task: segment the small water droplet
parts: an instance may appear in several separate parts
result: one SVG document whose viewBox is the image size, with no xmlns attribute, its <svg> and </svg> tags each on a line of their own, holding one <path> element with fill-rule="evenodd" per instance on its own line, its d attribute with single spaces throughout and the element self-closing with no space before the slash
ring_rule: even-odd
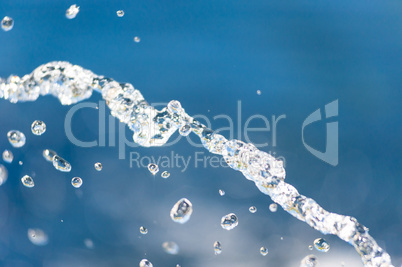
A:
<svg viewBox="0 0 402 267">
<path fill-rule="evenodd" d="M 301 262 L 300 267 L 316 267 L 318 263 L 318 260 L 316 256 L 312 255 L 309 255 L 304 258 L 303 258 Z"/>
<path fill-rule="evenodd" d="M 257 95 L 261 95 L 261 91 L 259 90 L 257 90 Z"/>
<path fill-rule="evenodd" d="M 32 123 L 31 128 L 31 130 L 34 135 L 39 135 L 37 136 L 44 134 L 46 130 L 46 125 L 43 121 L 37 120 L 36 120 Z"/>
<path fill-rule="evenodd" d="M 249 209 L 250 212 L 252 213 L 256 213 L 257 212 L 257 208 L 255 206 L 251 206 Z"/>
<path fill-rule="evenodd" d="M 179 134 L 183 136 L 187 136 L 189 135 L 191 131 L 191 127 L 189 123 L 187 123 L 183 125 L 179 128 Z"/>
<path fill-rule="evenodd" d="M 167 171 L 163 171 L 165 172 L 162 172 L 161 176 L 162 178 L 167 179 L 170 175 L 171 174 Z"/>
<path fill-rule="evenodd" d="M 0 165 L 0 185 L 4 184 L 7 180 L 8 176 L 8 172 L 5 166 L 1 164 Z"/>
<path fill-rule="evenodd" d="M 148 229 L 146 227 L 142 226 L 140 228 L 140 233 L 144 235 L 148 233 Z"/>
<path fill-rule="evenodd" d="M 1 28 L 5 31 L 9 31 L 13 28 L 14 24 L 14 20 L 11 17 L 5 16 L 1 22 Z"/>
<path fill-rule="evenodd" d="M 220 189 L 219 188 L 219 192 L 220 196 L 224 196 L 225 195 L 225 191 L 224 191 Z"/>
<path fill-rule="evenodd" d="M 215 241 L 214 244 L 214 249 L 215 255 L 218 255 L 222 253 L 222 250 L 221 245 L 219 241 Z"/>
<path fill-rule="evenodd" d="M 21 161 L 18 162 L 19 165 L 23 165 L 23 162 Z"/>
<path fill-rule="evenodd" d="M 142 259 L 140 262 L 139 267 L 153 267 L 152 263 L 148 260 L 146 259 Z"/>
<path fill-rule="evenodd" d="M 179 247 L 175 242 L 171 241 L 167 241 L 162 244 L 162 246 L 165 252 L 169 254 L 174 255 L 178 254 L 180 249 L 179 248 Z"/>
<path fill-rule="evenodd" d="M 309 250 L 313 250 L 313 246 L 311 245 L 309 245 L 308 248 Z"/>
<path fill-rule="evenodd" d="M 64 172 L 70 172 L 72 168 L 70 163 L 64 159 L 57 155 L 56 154 L 53 158 L 53 166 L 58 170 Z"/>
<path fill-rule="evenodd" d="M 84 240 L 84 244 L 88 249 L 92 249 L 94 246 L 94 244 L 92 240 L 87 238 L 87 239 Z"/>
<path fill-rule="evenodd" d="M 71 184 L 74 186 L 72 187 L 79 188 L 82 186 L 83 182 L 81 178 L 79 177 L 74 177 L 73 179 L 72 177 Z"/>
<path fill-rule="evenodd" d="M 53 162 L 53 157 L 57 155 L 55 151 L 49 149 L 45 149 L 42 154 L 43 154 L 43 157 L 49 162 Z"/>
<path fill-rule="evenodd" d="M 98 162 L 94 164 L 94 166 L 97 171 L 101 171 L 103 167 L 101 163 L 99 162 Z"/>
<path fill-rule="evenodd" d="M 159 170 L 159 169 L 158 165 L 154 163 L 150 163 L 149 165 L 148 163 L 148 169 L 154 176 Z"/>
<path fill-rule="evenodd" d="M 46 233 L 43 230 L 39 229 L 28 229 L 27 235 L 29 240 L 35 245 L 39 246 L 43 246 L 47 244 L 48 242 L 48 237 Z"/>
<path fill-rule="evenodd" d="M 171 219 L 175 222 L 183 224 L 187 222 L 190 218 L 193 211 L 192 207 L 192 203 L 187 199 L 186 198 L 182 198 L 175 204 L 171 210 L 170 215 Z"/>
<path fill-rule="evenodd" d="M 34 187 L 34 180 L 32 179 L 33 178 L 27 175 L 26 175 L 22 177 L 21 180 L 22 184 L 26 187 L 30 188 Z"/>
<path fill-rule="evenodd" d="M 12 130 L 8 132 L 7 135 L 9 141 L 12 146 L 17 148 L 21 147 L 25 145 L 26 139 L 25 135 L 21 132 L 17 130 Z"/>
<path fill-rule="evenodd" d="M 324 252 L 328 252 L 330 248 L 330 245 L 322 238 L 318 238 L 314 240 L 314 247 L 319 251 Z"/>
<path fill-rule="evenodd" d="M 265 247 L 261 247 L 260 249 L 260 253 L 262 256 L 266 256 L 268 253 L 268 249 Z"/>
<path fill-rule="evenodd" d="M 277 204 L 275 203 L 273 203 L 269 205 L 269 210 L 272 212 L 276 212 L 277 210 Z"/>
<path fill-rule="evenodd" d="M 12 152 L 9 150 L 4 150 L 3 154 L 2 155 L 3 161 L 7 162 L 5 163 L 10 163 L 12 162 L 14 157 Z"/>
<path fill-rule="evenodd" d="M 124 15 L 125 14 L 123 10 L 118 10 L 116 13 L 118 17 L 123 17 Z"/>
<path fill-rule="evenodd" d="M 227 230 L 231 230 L 237 226 L 238 224 L 238 220 L 237 216 L 233 213 L 231 213 L 226 215 L 221 218 L 221 226 L 222 228 Z"/>
<path fill-rule="evenodd" d="M 66 15 L 65 13 L 66 18 L 70 19 L 74 19 L 79 12 L 79 8 L 81 8 L 75 4 L 71 5 L 66 11 Z"/>
<path fill-rule="evenodd" d="M 134 37 L 134 42 L 139 43 L 140 42 L 140 38 L 137 36 Z"/>
</svg>

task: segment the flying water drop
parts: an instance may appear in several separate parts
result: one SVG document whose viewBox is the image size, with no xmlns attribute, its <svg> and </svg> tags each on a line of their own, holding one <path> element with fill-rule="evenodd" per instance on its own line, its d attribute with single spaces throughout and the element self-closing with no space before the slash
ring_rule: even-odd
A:
<svg viewBox="0 0 402 267">
<path fill-rule="evenodd" d="M 74 19 L 79 12 L 79 9 L 80 7 L 74 4 L 70 6 L 66 11 L 66 18 L 70 19 Z"/>
<path fill-rule="evenodd" d="M 220 196 L 224 196 L 225 195 L 225 191 L 224 191 L 220 189 L 219 188 L 219 192 Z"/>
<path fill-rule="evenodd" d="M 14 157 L 12 152 L 9 150 L 4 150 L 3 154 L 2 155 L 3 161 L 7 162 L 5 163 L 10 163 L 12 162 Z"/>
<path fill-rule="evenodd" d="M 255 206 L 251 206 L 249 209 L 250 212 L 252 213 L 256 213 L 257 212 L 257 208 Z"/>
<path fill-rule="evenodd" d="M 233 213 L 231 213 L 226 215 L 221 218 L 221 226 L 222 228 L 227 230 L 231 230 L 237 226 L 238 224 L 238 220 L 237 216 Z"/>
<path fill-rule="evenodd" d="M 312 255 L 309 255 L 302 259 L 302 260 L 300 264 L 300 267 L 316 267 L 318 264 L 318 260 L 316 256 Z"/>
<path fill-rule="evenodd" d="M 98 162 L 94 164 L 94 166 L 97 171 L 101 171 L 103 167 L 101 163 L 99 162 Z"/>
<path fill-rule="evenodd" d="M 1 22 L 1 28 L 5 31 L 9 31 L 13 28 L 14 24 L 14 20 L 11 18 L 7 16 L 5 16 Z"/>
<path fill-rule="evenodd" d="M 31 128 L 31 130 L 34 135 L 39 135 L 37 136 L 44 134 L 46 130 L 46 125 L 43 121 L 37 120 L 36 120 L 32 123 Z"/>
<path fill-rule="evenodd" d="M 262 256 L 266 256 L 268 253 L 268 249 L 265 247 L 261 247 L 260 249 L 260 253 Z"/>
<path fill-rule="evenodd" d="M 125 14 L 123 10 L 118 10 L 116 13 L 118 17 L 123 17 L 124 15 Z"/>
<path fill-rule="evenodd" d="M 170 177 L 170 173 L 168 171 L 164 171 L 163 173 L 162 171 L 161 177 L 165 179 L 168 179 L 166 178 Z"/>
<path fill-rule="evenodd" d="M 72 168 L 70 163 L 64 159 L 57 155 L 56 154 L 53 158 L 52 163 L 53 161 L 53 166 L 58 170 L 64 172 L 70 172 Z"/>
<path fill-rule="evenodd" d="M 319 251 L 324 252 L 328 252 L 330 248 L 329 242 L 328 244 L 323 238 L 318 238 L 314 240 L 314 247 Z"/>
<path fill-rule="evenodd" d="M 55 156 L 57 155 L 55 151 L 49 149 L 45 149 L 42 154 L 43 154 L 43 157 L 49 162 L 53 162 L 54 155 Z"/>
<path fill-rule="evenodd" d="M 276 212 L 277 210 L 277 204 L 275 203 L 273 203 L 269 205 L 269 210 L 272 212 Z"/>
<path fill-rule="evenodd" d="M 47 244 L 48 242 L 48 237 L 46 233 L 43 230 L 39 229 L 28 229 L 27 235 L 29 240 L 35 245 L 39 246 L 43 246 Z"/>
<path fill-rule="evenodd" d="M 159 168 L 157 164 L 153 163 L 149 163 L 151 164 L 148 164 L 148 169 L 154 176 L 158 171 L 159 173 Z"/>
<path fill-rule="evenodd" d="M 179 247 L 175 242 L 171 241 L 167 241 L 162 244 L 162 246 L 165 252 L 169 254 L 174 255 L 178 254 L 180 249 L 179 248 Z"/>
<path fill-rule="evenodd" d="M 83 182 L 81 178 L 79 177 L 74 177 L 73 179 L 72 177 L 71 184 L 74 186 L 72 187 L 79 188 L 82 186 Z"/>
<path fill-rule="evenodd" d="M 261 91 L 259 90 L 257 90 L 257 95 L 261 95 Z"/>
<path fill-rule="evenodd" d="M 7 135 L 9 141 L 12 146 L 18 148 L 24 146 L 26 142 L 26 138 L 24 134 L 21 132 L 17 130 L 12 130 L 8 132 Z"/>
<path fill-rule="evenodd" d="M 192 203 L 187 199 L 186 198 L 182 198 L 175 204 L 171 210 L 170 215 L 171 219 L 175 222 L 183 224 L 187 222 L 190 218 L 193 211 L 192 207 Z"/>
<path fill-rule="evenodd" d="M 146 235 L 148 233 L 148 229 L 146 227 L 142 226 L 140 228 L 140 233 L 144 235 Z"/>
<path fill-rule="evenodd" d="M 150 261 L 146 259 L 142 259 L 139 264 L 139 267 L 153 267 L 153 265 Z"/>
<path fill-rule="evenodd" d="M 214 242 L 214 251 L 215 255 L 218 255 L 222 253 L 222 249 L 221 245 L 219 241 L 215 241 L 217 242 Z"/>
<path fill-rule="evenodd" d="M 8 177 L 8 172 L 4 165 L 0 164 L 0 185 L 4 184 L 6 181 Z"/>
<path fill-rule="evenodd" d="M 22 177 L 21 180 L 22 184 L 26 187 L 30 188 L 34 187 L 34 182 L 33 178 L 27 175 L 26 175 Z"/>
<path fill-rule="evenodd" d="M 139 43 L 140 42 L 140 38 L 137 36 L 134 37 L 134 42 Z"/>
</svg>

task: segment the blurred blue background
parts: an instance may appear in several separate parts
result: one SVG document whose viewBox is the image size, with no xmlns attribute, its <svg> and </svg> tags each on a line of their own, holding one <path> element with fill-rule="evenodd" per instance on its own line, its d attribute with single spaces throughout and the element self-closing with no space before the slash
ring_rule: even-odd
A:
<svg viewBox="0 0 402 267">
<path fill-rule="evenodd" d="M 401 117 L 402 1 L 395 1 L 201 1 L 122 1 L 46 1 L 0 0 L 0 17 L 11 16 L 16 23 L 10 32 L 0 31 L 0 77 L 28 74 L 43 63 L 56 60 L 68 61 L 122 82 L 131 82 L 150 103 L 166 103 L 172 99 L 179 100 L 189 114 L 202 114 L 211 118 L 223 113 L 233 118 L 235 127 L 243 127 L 246 119 L 257 113 L 267 117 L 286 115 L 278 124 L 276 147 L 272 143 L 272 131 L 251 133 L 249 138 L 256 143 L 270 143 L 263 150 L 286 158 L 287 182 L 295 186 L 300 193 L 313 198 L 327 210 L 355 217 L 370 229 L 370 233 L 391 256 L 396 267 L 402 265 L 402 218 Z M 352 247 L 333 236 L 324 236 L 332 247 L 328 253 L 307 250 L 314 239 L 323 236 L 279 208 L 275 214 L 267 208 L 272 201 L 239 173 L 227 168 L 194 168 L 194 152 L 206 152 L 181 139 L 175 146 L 156 148 L 126 148 L 125 159 L 119 159 L 119 147 L 110 145 L 109 138 L 118 141 L 116 136 L 98 131 L 99 112 L 95 109 L 82 109 L 73 116 L 72 130 L 79 139 L 88 141 L 105 138 L 107 147 L 82 148 L 73 145 L 66 137 L 63 120 L 71 107 L 60 105 L 57 99 L 46 95 L 33 103 L 12 104 L 4 100 L 0 101 L 0 150 L 11 149 L 15 156 L 12 164 L 3 163 L 9 170 L 9 179 L 0 189 L 0 266 L 136 266 L 143 257 L 157 266 L 297 266 L 304 256 L 314 252 L 322 266 L 362 266 L 359 256 Z M 305 118 L 314 111 L 337 99 L 339 103 L 339 125 L 339 163 L 335 168 L 308 153 L 301 140 L 301 126 Z M 129 152 L 137 152 L 144 156 L 168 156 L 172 151 L 184 157 L 192 157 L 190 167 L 183 173 L 180 168 L 164 168 L 154 177 L 144 168 L 130 167 Z M 169 217 L 170 208 L 183 196 L 194 204 L 194 212 L 189 222 L 183 225 L 175 224 Z M 51 148 L 72 163 L 72 173 L 59 173 L 41 156 L 44 148 Z M 325 120 L 306 128 L 306 142 L 323 152 L 325 144 Z M 47 233 L 50 242 L 45 246 L 36 246 L 27 239 L 27 228 L 41 228 Z M 5 137 L 10 129 L 22 130 L 27 136 L 27 144 L 19 149 L 12 148 Z M 231 212 L 238 214 L 239 226 L 230 232 L 219 226 L 221 216 Z M 30 124 L 37 119 L 44 120 L 49 130 L 38 138 L 30 132 Z M 179 255 L 167 255 L 160 245 L 165 241 L 175 241 L 181 248 Z M 65 19 L 65 11 L 72 3 L 80 6 L 80 12 L 74 20 Z M 33 175 L 36 187 L 30 189 L 22 186 L 19 178 L 26 174 Z M 85 183 L 79 190 L 69 184 L 73 176 L 81 176 Z M 213 244 L 217 239 L 222 243 L 223 253 L 214 256 Z M 212 120 L 212 128 L 228 127 L 227 120 Z M 238 99 L 242 106 L 242 123 L 237 122 Z M 258 254 L 261 245 L 270 249 L 266 258 Z M 93 163 L 100 161 L 104 167 L 100 173 L 94 170 Z M 141 224 L 149 229 L 147 236 L 139 234 Z M 164 169 L 172 175 L 166 180 L 159 177 Z M 97 93 L 88 101 L 98 103 L 102 100 Z M 93 249 L 85 246 L 84 239 L 93 240 Z M 255 120 L 252 127 L 264 127 L 262 120 Z M 247 208 L 257 206 L 258 212 L 252 215 Z M 125 17 L 117 17 L 116 10 L 125 11 Z M 106 118 L 107 125 L 114 122 L 118 132 L 117 121 Z M 217 193 L 220 188 L 227 193 L 222 197 Z M 133 41 L 134 35 L 142 39 L 138 44 Z M 131 132 L 125 128 L 125 135 L 130 140 Z"/>
</svg>

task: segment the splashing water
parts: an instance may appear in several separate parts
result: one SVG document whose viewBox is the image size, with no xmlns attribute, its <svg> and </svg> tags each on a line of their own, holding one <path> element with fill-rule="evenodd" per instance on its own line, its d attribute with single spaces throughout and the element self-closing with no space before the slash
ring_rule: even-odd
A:
<svg viewBox="0 0 402 267">
<path fill-rule="evenodd" d="M 214 132 L 187 114 L 178 101 L 170 102 L 167 109 L 157 110 L 146 102 L 141 93 L 128 83 L 118 83 L 112 79 L 97 75 L 79 66 L 64 62 L 52 62 L 40 66 L 30 74 L 22 77 L 11 76 L 6 80 L 0 79 L 0 97 L 15 103 L 19 101 L 34 101 L 41 95 L 51 94 L 58 98 L 63 105 L 70 105 L 88 98 L 92 95 L 93 90 L 100 92 L 111 110 L 111 114 L 127 124 L 133 132 L 133 140 L 140 145 L 146 147 L 164 145 L 172 134 L 186 124 L 191 125 L 191 132 L 197 135 L 206 149 L 214 154 L 222 155 L 229 166 L 233 169 L 241 172 L 246 178 L 254 183 L 262 193 L 269 195 L 274 202 L 278 204 L 286 211 L 298 219 L 305 222 L 315 229 L 324 234 L 333 234 L 352 245 L 360 255 L 365 266 L 392 266 L 389 254 L 384 251 L 369 234 L 367 228 L 358 222 L 355 218 L 326 211 L 312 199 L 298 193 L 295 187 L 285 182 L 285 171 L 283 167 L 283 163 L 267 153 L 259 150 L 253 145 L 237 140 L 228 140 L 221 135 Z"/>
</svg>

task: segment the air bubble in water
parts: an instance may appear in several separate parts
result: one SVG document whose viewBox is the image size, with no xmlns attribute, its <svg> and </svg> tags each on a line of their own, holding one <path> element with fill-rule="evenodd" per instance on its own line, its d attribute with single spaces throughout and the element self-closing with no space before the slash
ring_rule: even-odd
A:
<svg viewBox="0 0 402 267">
<path fill-rule="evenodd" d="M 52 163 L 53 161 L 53 166 L 58 170 L 64 172 L 70 172 L 72 167 L 71 168 L 71 164 L 69 162 L 57 155 L 56 154 L 53 158 Z"/>
<path fill-rule="evenodd" d="M 167 241 L 162 244 L 162 246 L 165 252 L 172 255 L 175 255 L 179 253 L 179 247 L 176 243 L 171 241 Z"/>
<path fill-rule="evenodd" d="M 142 259 L 139 264 L 139 267 L 153 267 L 153 265 L 150 261 L 146 259 Z"/>
<path fill-rule="evenodd" d="M 9 141 L 12 146 L 17 148 L 21 147 L 25 145 L 26 139 L 25 135 L 21 132 L 17 130 L 12 130 L 8 132 L 7 135 Z"/>
<path fill-rule="evenodd" d="M 217 242 L 214 242 L 214 249 L 215 255 L 218 255 L 222 253 L 222 250 L 221 245 L 219 241 L 215 241 Z"/>
<path fill-rule="evenodd" d="M 231 230 L 237 226 L 238 224 L 238 220 L 237 216 L 233 213 L 231 213 L 226 215 L 221 218 L 221 226 L 222 228 L 227 230 Z"/>
<path fill-rule="evenodd" d="M 148 229 L 146 227 L 142 226 L 140 228 L 140 233 L 144 235 L 148 233 Z"/>
<path fill-rule="evenodd" d="M 179 128 L 179 134 L 183 136 L 187 136 L 189 135 L 191 131 L 191 127 L 189 123 L 187 123 L 183 125 Z"/>
<path fill-rule="evenodd" d="M 94 166 L 97 171 L 101 171 L 103 167 L 101 163 L 99 162 L 98 162 L 94 164 Z"/>
<path fill-rule="evenodd" d="M 219 188 L 219 192 L 220 196 L 224 196 L 225 195 L 225 191 L 224 191 L 220 189 Z"/>
<path fill-rule="evenodd" d="M 165 172 L 162 172 L 161 176 L 162 178 L 167 179 L 170 175 L 171 174 L 167 171 L 163 171 Z"/>
<path fill-rule="evenodd" d="M 45 149 L 42 154 L 43 154 L 43 156 L 47 161 L 52 162 L 53 162 L 54 155 L 55 156 L 57 155 L 55 151 L 49 149 Z"/>
<path fill-rule="evenodd" d="M 318 260 L 316 256 L 312 255 L 309 255 L 302 259 L 302 260 L 300 264 L 300 267 L 316 267 L 318 263 Z"/>
<path fill-rule="evenodd" d="M 79 6 L 78 6 L 74 4 L 70 6 L 66 11 L 66 18 L 70 19 L 74 19 L 79 12 Z"/>
<path fill-rule="evenodd" d="M 39 246 L 43 246 L 47 244 L 48 242 L 48 237 L 46 233 L 43 230 L 39 229 L 28 229 L 27 235 L 29 240 L 35 245 Z"/>
<path fill-rule="evenodd" d="M 252 213 L 256 213 L 257 212 L 257 208 L 255 206 L 251 206 L 249 209 L 250 212 Z"/>
<path fill-rule="evenodd" d="M 137 36 L 134 37 L 134 42 L 139 43 L 140 42 L 140 38 Z"/>
<path fill-rule="evenodd" d="M 13 28 L 14 24 L 14 20 L 11 18 L 7 16 L 5 16 L 1 22 L 1 28 L 5 31 L 9 31 Z"/>
<path fill-rule="evenodd" d="M 8 172 L 6 168 L 1 163 L 0 165 L 0 185 L 4 184 L 6 181 L 8 177 Z"/>
<path fill-rule="evenodd" d="M 268 253 L 268 249 L 265 247 L 261 247 L 260 249 L 260 253 L 262 256 L 266 256 Z"/>
<path fill-rule="evenodd" d="M 148 169 L 154 176 L 158 171 L 159 173 L 159 168 L 157 164 L 153 163 L 149 163 L 151 164 L 148 164 Z"/>
<path fill-rule="evenodd" d="M 330 248 L 330 245 L 322 238 L 318 238 L 314 240 L 314 247 L 319 251 L 324 252 L 328 252 Z"/>
<path fill-rule="evenodd" d="M 71 184 L 74 186 L 72 187 L 78 188 L 82 186 L 83 182 L 81 178 L 79 177 L 74 177 L 73 179 L 72 177 Z"/>
<path fill-rule="evenodd" d="M 22 177 L 21 180 L 22 184 L 26 187 L 30 188 L 34 187 L 34 180 L 32 179 L 33 178 L 27 175 L 26 175 Z"/>
<path fill-rule="evenodd" d="M 46 130 L 46 125 L 43 121 L 37 120 L 36 120 L 32 123 L 31 128 L 31 130 L 34 135 L 42 135 Z"/>
<path fill-rule="evenodd" d="M 269 210 L 272 212 L 276 212 L 277 210 L 277 204 L 275 203 L 273 203 L 269 205 Z"/>
<path fill-rule="evenodd" d="M 123 10 L 118 10 L 116 13 L 118 17 L 123 17 L 124 15 L 125 14 Z"/>
<path fill-rule="evenodd" d="M 12 162 L 14 157 L 12 152 L 9 150 L 5 150 L 2 155 L 3 161 L 8 162 L 6 163 L 10 163 Z"/>
<path fill-rule="evenodd" d="M 183 224 L 187 222 L 190 218 L 193 211 L 192 207 L 192 203 L 187 199 L 186 198 L 182 198 L 175 204 L 171 210 L 170 215 L 171 219 L 175 222 Z"/>
</svg>

